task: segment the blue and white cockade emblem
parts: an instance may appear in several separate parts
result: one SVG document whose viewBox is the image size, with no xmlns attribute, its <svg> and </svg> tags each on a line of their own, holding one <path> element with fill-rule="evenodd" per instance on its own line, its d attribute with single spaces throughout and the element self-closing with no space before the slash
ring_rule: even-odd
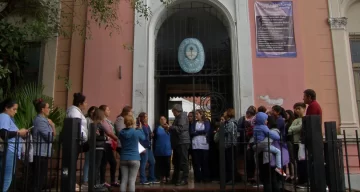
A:
<svg viewBox="0 0 360 192">
<path fill-rule="evenodd" d="M 187 38 L 182 41 L 179 47 L 178 56 L 178 58 L 179 64 L 182 70 L 188 73 L 196 73 L 200 71 L 203 67 L 204 66 L 205 56 L 204 49 L 201 43 L 198 39 L 194 38 Z"/>
</svg>

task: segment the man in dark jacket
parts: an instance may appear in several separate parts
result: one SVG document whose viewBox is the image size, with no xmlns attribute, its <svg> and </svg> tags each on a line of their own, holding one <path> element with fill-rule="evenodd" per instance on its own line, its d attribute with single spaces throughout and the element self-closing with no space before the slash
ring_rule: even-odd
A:
<svg viewBox="0 0 360 192">
<path fill-rule="evenodd" d="M 186 112 L 183 112 L 182 106 L 178 104 L 173 106 L 172 111 L 175 117 L 175 119 L 172 126 L 165 124 L 163 127 L 168 130 L 171 134 L 171 143 L 173 150 L 173 158 L 174 171 L 172 180 L 177 186 L 186 185 L 188 184 L 189 165 L 188 164 L 188 150 L 190 145 L 189 124 Z"/>
</svg>

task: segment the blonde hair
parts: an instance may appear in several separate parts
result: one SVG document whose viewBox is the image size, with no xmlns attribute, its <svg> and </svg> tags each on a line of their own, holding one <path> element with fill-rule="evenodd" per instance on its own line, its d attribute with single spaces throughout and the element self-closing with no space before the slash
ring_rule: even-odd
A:
<svg viewBox="0 0 360 192">
<path fill-rule="evenodd" d="M 133 116 L 129 115 L 128 115 L 124 117 L 124 123 L 127 128 L 128 128 L 134 125 L 134 121 L 135 123 Z"/>
</svg>

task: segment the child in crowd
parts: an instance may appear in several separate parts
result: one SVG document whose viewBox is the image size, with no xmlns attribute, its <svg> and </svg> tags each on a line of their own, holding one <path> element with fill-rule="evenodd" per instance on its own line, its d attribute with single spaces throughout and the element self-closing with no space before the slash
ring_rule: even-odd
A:
<svg viewBox="0 0 360 192">
<path fill-rule="evenodd" d="M 275 154 L 276 158 L 276 167 L 275 171 L 281 175 L 286 176 L 285 172 L 282 170 L 281 161 L 281 151 L 277 148 L 271 145 L 272 141 L 275 140 L 280 140 L 280 135 L 273 130 L 270 130 L 267 125 L 268 121 L 267 122 L 268 116 L 268 115 L 262 112 L 258 112 L 255 118 L 254 135 L 254 142 L 257 144 L 253 146 L 253 148 L 257 153 L 270 151 L 271 153 Z"/>
</svg>

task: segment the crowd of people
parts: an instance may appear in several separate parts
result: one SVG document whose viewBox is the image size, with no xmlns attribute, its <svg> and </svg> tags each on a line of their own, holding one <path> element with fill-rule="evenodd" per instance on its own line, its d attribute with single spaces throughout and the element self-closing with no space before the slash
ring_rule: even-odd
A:
<svg viewBox="0 0 360 192">
<path fill-rule="evenodd" d="M 165 116 L 161 116 L 155 128 L 150 128 L 147 113 L 141 112 L 135 119 L 131 107 L 126 105 L 113 123 L 109 118 L 111 113 L 109 106 L 103 105 L 98 107 L 92 106 L 87 110 L 86 97 L 80 93 L 75 93 L 72 106 L 68 108 L 66 114 L 68 118 L 81 118 L 81 127 L 82 143 L 77 150 L 85 153 L 85 161 L 83 169 L 82 187 L 86 187 L 88 181 L 89 167 L 89 151 L 88 139 L 90 134 L 89 127 L 96 126 L 96 155 L 95 159 L 96 181 L 94 188 L 99 189 L 110 187 L 120 187 L 120 191 L 135 191 L 135 184 L 139 173 L 139 184 L 146 185 L 165 183 L 170 183 L 180 186 L 188 184 L 189 170 L 189 156 L 193 169 L 195 183 L 206 183 L 219 179 L 219 143 L 220 129 L 224 131 L 226 182 L 232 184 L 243 179 L 237 167 L 237 163 L 240 157 L 246 156 L 246 178 L 248 183 L 264 183 L 264 192 L 269 186 L 276 187 L 276 181 L 269 181 L 266 174 L 275 174 L 285 177 L 288 182 L 296 182 L 300 185 L 307 181 L 306 164 L 305 159 L 301 155 L 304 147 L 301 143 L 302 135 L 302 118 L 306 115 L 322 115 L 321 108 L 317 102 L 315 91 L 309 89 L 304 91 L 303 102 L 294 103 L 293 110 L 286 110 L 276 104 L 269 110 L 263 106 L 257 107 L 251 106 L 247 109 L 246 114 L 239 119 L 235 119 L 235 109 L 228 108 L 217 122 L 208 118 L 203 110 L 199 109 L 188 113 L 183 111 L 182 106 L 177 104 L 172 107 L 172 112 L 176 119 L 170 124 Z M 56 134 L 55 125 L 48 117 L 50 111 L 48 103 L 40 99 L 34 101 L 35 110 L 39 114 L 35 117 L 32 129 L 18 129 L 14 121 L 14 117 L 19 106 L 16 101 L 9 99 L 3 102 L 1 106 L 0 123 L 0 140 L 8 140 L 8 144 L 0 146 L 0 170 L 4 169 L 3 184 L 3 191 L 7 191 L 12 181 L 12 173 L 15 156 L 15 138 L 19 136 L 24 139 L 31 133 L 34 142 L 33 165 L 33 191 L 39 191 L 45 187 L 48 164 L 48 160 L 51 156 L 51 143 Z M 115 157 L 115 150 L 120 156 L 120 164 L 118 172 L 118 177 L 116 180 L 117 164 Z M 106 169 L 108 162 L 110 166 L 110 183 L 106 182 Z M 255 176 L 257 166 L 261 176 L 258 182 Z M 273 173 L 268 171 L 263 165 L 273 166 Z M 138 152 L 140 144 L 145 150 Z M 172 163 L 174 169 L 171 176 L 170 172 Z M 83 114 L 86 109 L 88 114 Z M 77 190 L 81 187 L 77 184 Z"/>
</svg>

